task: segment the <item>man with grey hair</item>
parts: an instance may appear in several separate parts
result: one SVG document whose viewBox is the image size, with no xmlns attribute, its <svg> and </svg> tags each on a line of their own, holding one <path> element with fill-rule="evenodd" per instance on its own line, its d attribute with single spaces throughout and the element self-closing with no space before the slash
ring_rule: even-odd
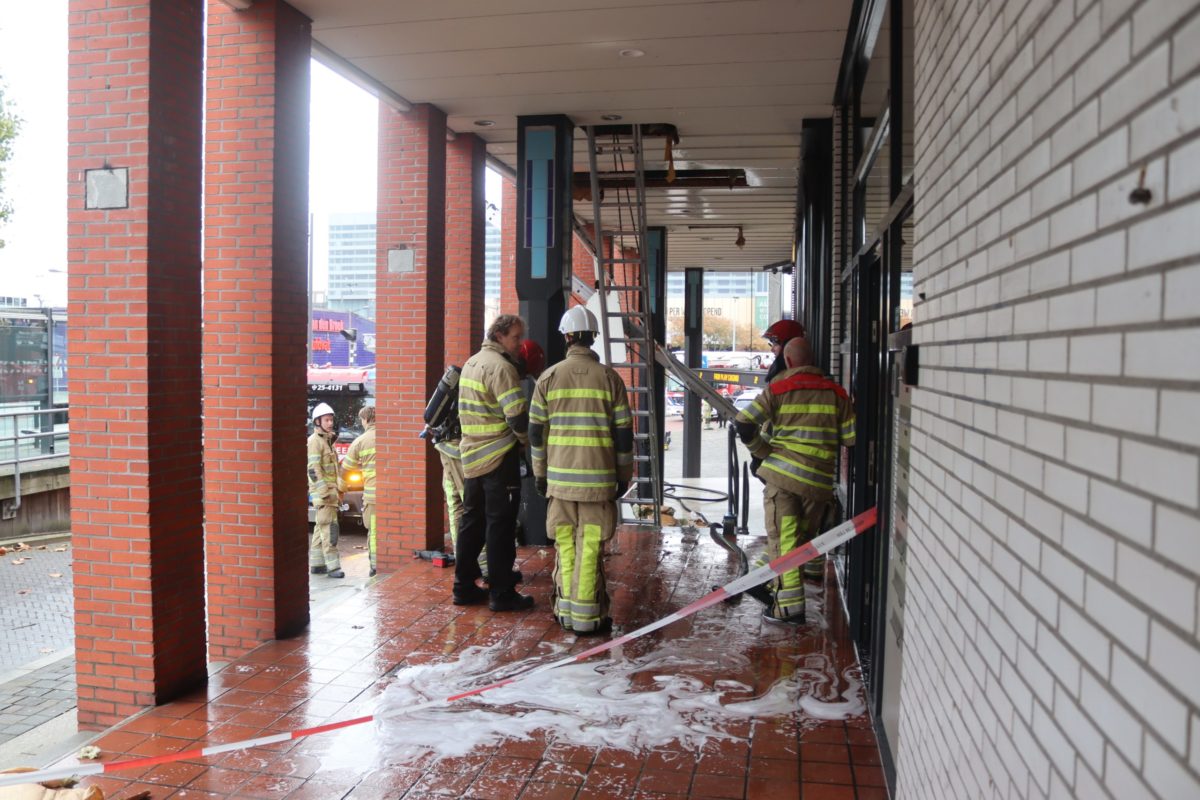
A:
<svg viewBox="0 0 1200 800">
<path fill-rule="evenodd" d="M 458 387 L 458 404 L 462 435 L 460 450 L 464 477 L 463 518 L 457 541 L 453 601 L 457 606 L 487 603 L 493 611 L 514 611 L 532 608 L 533 598 L 516 593 L 512 568 L 515 557 L 515 528 L 520 498 L 520 456 L 528 441 L 528 407 L 516 363 L 526 326 L 518 315 L 502 314 L 490 325 L 481 349 L 464 364 Z M 482 589 L 474 582 L 481 575 L 477 560 L 486 543 L 489 589 Z"/>
</svg>

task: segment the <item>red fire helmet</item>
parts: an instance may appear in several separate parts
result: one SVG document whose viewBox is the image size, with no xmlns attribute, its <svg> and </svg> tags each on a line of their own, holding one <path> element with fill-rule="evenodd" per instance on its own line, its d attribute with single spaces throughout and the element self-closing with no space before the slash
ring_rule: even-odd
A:
<svg viewBox="0 0 1200 800">
<path fill-rule="evenodd" d="M 541 346 L 531 339 L 526 339 L 521 342 L 519 349 L 519 357 L 524 365 L 526 375 L 536 378 L 541 374 L 545 367 L 545 353 Z"/>
<path fill-rule="evenodd" d="M 802 337 L 806 334 L 802 324 L 794 320 L 782 319 L 772 324 L 763 332 L 762 337 L 768 340 L 773 344 L 785 344 L 793 338 Z"/>
</svg>

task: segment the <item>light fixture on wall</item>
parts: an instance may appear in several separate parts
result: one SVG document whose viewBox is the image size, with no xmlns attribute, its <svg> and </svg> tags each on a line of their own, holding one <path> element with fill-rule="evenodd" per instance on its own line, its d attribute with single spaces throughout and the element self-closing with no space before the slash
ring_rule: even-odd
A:
<svg viewBox="0 0 1200 800">
<path fill-rule="evenodd" d="M 492 120 L 486 119 L 481 119 L 479 120 L 475 120 L 473 124 L 478 127 L 491 127 L 496 123 Z"/>
<path fill-rule="evenodd" d="M 601 114 L 601 119 L 605 121 L 619 121 L 623 119 L 622 115 L 616 114 Z"/>
<path fill-rule="evenodd" d="M 623 58 L 637 58 L 645 56 L 645 51 L 637 48 L 626 48 L 618 51 L 618 55 Z"/>
<path fill-rule="evenodd" d="M 738 235 L 735 244 L 739 249 L 744 248 L 746 242 L 743 231 L 742 226 L 738 226 Z"/>
</svg>

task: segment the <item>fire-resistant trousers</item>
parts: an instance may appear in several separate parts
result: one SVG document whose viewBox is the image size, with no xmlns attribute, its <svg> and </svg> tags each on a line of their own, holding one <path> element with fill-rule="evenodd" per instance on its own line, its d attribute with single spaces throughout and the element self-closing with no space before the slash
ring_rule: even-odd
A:
<svg viewBox="0 0 1200 800">
<path fill-rule="evenodd" d="M 512 570 L 515 558 L 515 530 L 520 498 L 519 455 L 515 447 L 507 452 L 497 467 L 487 474 L 465 479 L 463 518 L 456 545 L 455 586 L 473 585 L 475 579 L 480 576 L 479 557 L 486 544 L 489 587 L 493 598 L 514 588 Z"/>
<path fill-rule="evenodd" d="M 818 534 L 832 496 L 827 492 L 793 494 L 768 483 L 764 491 L 764 513 L 768 536 L 768 554 L 771 560 L 802 546 Z M 783 573 L 773 581 L 774 604 L 770 613 L 781 619 L 803 617 L 805 610 L 805 598 L 801 568 L 796 568 Z"/>
<path fill-rule="evenodd" d="M 457 551 L 458 535 L 462 526 L 465 486 L 465 478 L 460 460 L 439 452 L 443 470 L 443 479 L 442 486 L 446 499 L 450 530 L 452 552 Z M 485 545 L 477 560 L 482 574 L 486 578 L 488 574 L 487 565 L 487 549 Z"/>
<path fill-rule="evenodd" d="M 578 632 L 594 631 L 608 614 L 609 606 L 603 567 L 604 544 L 613 537 L 616 525 L 616 505 L 613 501 L 595 502 L 576 502 L 549 497 L 546 523 L 547 529 L 554 537 L 557 555 L 554 573 L 555 587 L 554 614 L 564 628 Z"/>
<path fill-rule="evenodd" d="M 310 540 L 309 559 L 309 567 L 325 567 L 329 572 L 340 568 L 340 560 L 336 544 L 338 535 L 338 510 L 336 506 L 328 505 L 317 505 L 315 522 Z"/>
<path fill-rule="evenodd" d="M 374 504 L 365 504 L 362 509 L 362 514 L 363 524 L 367 527 L 368 535 L 369 566 L 373 570 L 377 569 L 377 542 L 375 509 Z"/>
</svg>

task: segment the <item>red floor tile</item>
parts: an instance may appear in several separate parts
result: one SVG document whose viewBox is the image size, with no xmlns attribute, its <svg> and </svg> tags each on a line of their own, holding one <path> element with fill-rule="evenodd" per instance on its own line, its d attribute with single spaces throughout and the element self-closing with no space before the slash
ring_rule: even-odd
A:
<svg viewBox="0 0 1200 800">
<path fill-rule="evenodd" d="M 723 719 L 724 734 L 696 745 L 674 742 L 641 751 L 579 745 L 538 732 L 526 739 L 487 744 L 461 756 L 440 758 L 431 753 L 395 760 L 379 752 L 359 761 L 346 758 L 346 742 L 361 742 L 362 727 L 252 749 L 88 779 L 119 800 L 134 786 L 151 788 L 154 798 L 245 798 L 430 800 L 463 797 L 478 800 L 677 800 L 684 798 L 799 800 L 873 800 L 887 796 L 875 738 L 867 716 L 843 721 L 813 720 L 798 712 L 788 717 Z M 451 573 L 414 562 L 316 617 L 304 636 L 263 646 L 214 674 L 208 687 L 135 718 L 100 740 L 107 761 L 124 754 L 152 755 L 301 728 L 370 713 L 396 668 L 453 660 L 465 647 L 501 645 L 507 659 L 544 655 L 543 643 L 576 652 L 596 643 L 564 632 L 549 615 L 551 549 L 522 548 L 518 559 L 539 606 L 529 613 L 496 616 L 485 608 L 455 608 L 448 603 Z M 837 669 L 852 668 L 843 620 L 797 630 L 788 639 L 749 620 L 757 611 L 749 600 L 744 606 L 719 606 L 622 647 L 626 658 L 636 658 L 699 636 L 719 638 L 745 661 L 692 673 L 707 681 L 739 681 L 755 692 L 727 691 L 725 702 L 745 701 L 793 672 L 809 653 L 832 661 Z M 608 569 L 614 619 L 625 632 L 682 606 L 732 575 L 727 556 L 704 551 L 701 539 L 687 544 L 674 532 L 663 542 L 642 531 L 621 533 L 610 551 Z M 654 674 L 644 670 L 631 680 L 634 692 L 655 688 Z M 830 593 L 813 604 L 838 609 L 841 601 Z"/>
</svg>

